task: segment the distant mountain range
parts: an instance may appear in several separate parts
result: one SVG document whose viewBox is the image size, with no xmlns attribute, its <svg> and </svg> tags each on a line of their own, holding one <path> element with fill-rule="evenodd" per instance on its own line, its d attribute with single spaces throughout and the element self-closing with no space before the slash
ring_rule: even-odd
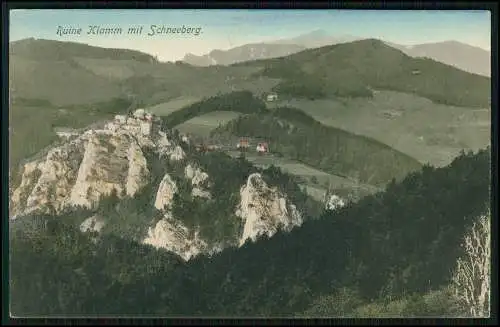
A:
<svg viewBox="0 0 500 327">
<path fill-rule="evenodd" d="M 316 30 L 309 33 L 297 36 L 293 38 L 267 42 L 248 44 L 225 50 L 213 50 L 207 54 L 199 56 L 191 54 L 187 54 L 183 59 L 184 62 L 196 66 L 225 65 L 230 65 L 235 63 L 253 60 L 266 59 L 285 56 L 302 51 L 306 49 L 316 48 L 324 46 L 361 40 L 362 38 L 350 35 L 331 35 L 322 30 Z M 387 44 L 402 51 L 406 54 L 413 57 L 426 57 L 455 67 L 465 71 L 486 76 L 491 76 L 490 52 L 483 49 L 455 41 L 447 41 L 435 43 L 429 43 L 409 46 L 383 41 Z"/>
<path fill-rule="evenodd" d="M 348 35 L 338 36 L 332 36 L 322 30 L 316 30 L 309 33 L 305 34 L 289 39 L 282 39 L 274 41 L 248 44 L 225 50 L 213 50 L 207 54 L 199 56 L 191 54 L 186 54 L 182 61 L 195 66 L 224 65 L 230 65 L 236 63 L 254 60 L 274 58 L 285 56 L 308 49 L 329 45 L 348 42 L 356 40 L 361 38 Z"/>
<path fill-rule="evenodd" d="M 282 39 L 269 43 L 274 44 L 296 44 L 306 48 L 313 48 L 342 43 L 350 42 L 362 39 L 362 38 L 355 36 L 346 34 L 338 35 L 332 35 L 327 32 L 323 30 L 314 30 L 314 31 L 294 37 L 289 39 Z"/>
<path fill-rule="evenodd" d="M 192 65 L 197 66 L 224 65 L 230 65 L 235 63 L 253 60 L 279 57 L 288 55 L 308 49 L 306 47 L 296 44 L 284 44 L 256 43 L 254 44 L 249 44 L 237 47 L 227 50 L 212 50 L 209 54 L 198 56 L 192 54 L 188 54 L 184 57 L 183 61 Z"/>
</svg>

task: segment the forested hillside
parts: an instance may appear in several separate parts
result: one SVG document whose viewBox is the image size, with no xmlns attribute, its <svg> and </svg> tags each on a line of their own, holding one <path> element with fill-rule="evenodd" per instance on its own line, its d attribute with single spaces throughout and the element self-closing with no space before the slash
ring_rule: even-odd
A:
<svg viewBox="0 0 500 327">
<path fill-rule="evenodd" d="M 417 170 L 422 166 L 418 161 L 384 144 L 367 137 L 359 136 L 340 129 L 325 126 L 300 110 L 293 108 L 281 107 L 271 111 L 241 116 L 225 125 L 218 128 L 212 133 L 214 137 L 222 137 L 228 134 L 243 137 L 252 137 L 264 139 L 270 142 L 270 151 L 299 161 L 326 172 L 343 176 L 356 177 L 362 182 L 377 185 L 384 185 L 393 178 L 400 179 L 410 172 Z"/>
<path fill-rule="evenodd" d="M 419 304 L 433 294 L 449 299 L 443 290 L 449 284 L 458 257 L 463 254 L 460 247 L 465 233 L 477 217 L 486 212 L 490 198 L 490 155 L 488 149 L 475 154 L 463 154 L 447 167 L 437 169 L 426 166 L 422 171 L 411 174 L 400 183 L 391 183 L 385 192 L 374 195 L 336 211 L 327 212 L 318 220 L 311 220 L 289 233 L 278 233 L 270 239 L 261 239 L 255 243 L 247 242 L 241 249 L 229 248 L 219 254 L 197 257 L 185 264 L 165 253 L 146 246 L 104 235 L 96 237 L 80 233 L 67 224 L 68 220 L 34 217 L 24 223 L 32 222 L 31 228 L 11 226 L 11 312 L 15 315 L 121 315 L 204 316 L 284 316 L 310 314 L 323 296 L 340 301 L 326 302 L 337 308 L 351 300 L 352 307 L 374 304 L 363 309 L 375 316 L 383 314 L 375 304 L 398 298 L 411 299 L 410 303 Z M 405 316 L 436 315 L 436 307 L 414 305 L 406 307 Z M 443 307 L 438 315 L 451 315 L 453 308 Z"/>
<path fill-rule="evenodd" d="M 426 58 L 413 58 L 379 40 L 373 39 L 356 41 L 307 50 L 285 57 L 244 63 L 235 65 L 255 66 L 263 69 L 257 74 L 264 76 L 283 79 L 281 83 L 273 89 L 282 95 L 292 98 L 300 97 L 313 99 L 333 97 L 371 97 L 372 89 L 379 90 L 391 90 L 412 93 L 428 98 L 438 103 L 460 106 L 488 107 L 490 99 L 490 78 L 465 72 L 448 65 Z"/>
<path fill-rule="evenodd" d="M 263 112 L 267 108 L 264 102 L 253 95 L 252 92 L 246 91 L 238 91 L 234 92 L 213 96 L 185 107 L 168 115 L 164 120 L 165 126 L 170 127 L 171 128 L 197 116 L 216 111 L 231 111 L 249 114 L 250 113 Z"/>
</svg>

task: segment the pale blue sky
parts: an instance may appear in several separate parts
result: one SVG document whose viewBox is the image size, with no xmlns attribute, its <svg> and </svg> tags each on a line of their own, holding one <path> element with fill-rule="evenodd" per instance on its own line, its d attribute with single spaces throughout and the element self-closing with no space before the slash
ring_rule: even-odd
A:
<svg viewBox="0 0 500 327">
<path fill-rule="evenodd" d="M 320 29 L 334 35 L 352 35 L 360 37 L 372 37 L 406 45 L 453 40 L 481 47 L 490 50 L 490 13 L 486 11 L 429 11 L 333 10 L 151 10 L 120 10 L 116 9 L 110 10 L 40 10 L 11 10 L 10 21 L 10 38 L 14 40 L 30 37 L 81 42 L 99 46 L 137 49 L 157 55 L 163 60 L 179 60 L 187 53 L 204 54 L 213 49 L 224 49 L 252 42 L 267 41 L 292 37 Z M 138 24 L 144 25 L 144 33 L 140 36 L 121 35 L 93 36 L 56 36 L 57 26 L 80 27 L 86 32 L 88 25 L 119 26 L 125 29 Z M 202 27 L 202 35 L 166 35 L 146 36 L 151 24 L 159 25 L 164 24 L 168 27 L 187 26 Z"/>
</svg>

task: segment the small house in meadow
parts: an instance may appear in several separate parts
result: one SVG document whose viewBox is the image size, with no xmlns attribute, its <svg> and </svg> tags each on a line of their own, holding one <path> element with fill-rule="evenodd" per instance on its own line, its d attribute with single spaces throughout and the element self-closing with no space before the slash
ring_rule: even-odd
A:
<svg viewBox="0 0 500 327">
<path fill-rule="evenodd" d="M 266 98 L 266 101 L 271 102 L 278 100 L 278 96 L 277 93 L 269 93 Z"/>
<path fill-rule="evenodd" d="M 244 138 L 240 139 L 237 145 L 237 148 L 241 150 L 247 149 L 249 147 L 249 143 L 248 139 Z"/>
<path fill-rule="evenodd" d="M 256 150 L 259 154 L 266 153 L 269 151 L 268 144 L 267 142 L 261 142 L 263 143 L 258 143 Z"/>
</svg>

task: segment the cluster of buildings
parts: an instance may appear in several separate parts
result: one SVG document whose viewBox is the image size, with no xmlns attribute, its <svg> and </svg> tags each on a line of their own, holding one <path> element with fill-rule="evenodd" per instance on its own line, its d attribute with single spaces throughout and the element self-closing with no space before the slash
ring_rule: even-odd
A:
<svg viewBox="0 0 500 327">
<path fill-rule="evenodd" d="M 205 143 L 201 141 L 196 142 L 196 139 L 193 144 L 194 148 L 199 152 L 209 152 L 214 151 L 221 150 L 221 146 L 217 145 L 210 145 Z M 190 135 L 188 134 L 182 134 L 181 136 L 181 140 L 182 142 L 191 146 L 192 144 L 192 140 Z"/>
<path fill-rule="evenodd" d="M 194 145 L 195 149 L 199 152 L 205 152 L 220 151 L 225 150 L 234 149 L 233 146 L 229 145 L 211 144 L 207 144 L 203 142 L 199 142 Z M 248 152 L 251 148 L 250 141 L 246 138 L 241 138 L 236 145 L 236 149 L 242 152 Z M 258 142 L 255 148 L 255 151 L 260 154 L 269 153 L 269 146 L 267 142 Z"/>
<path fill-rule="evenodd" d="M 241 151 L 247 151 L 250 147 L 250 143 L 248 139 L 246 138 L 242 138 L 238 143 L 236 146 L 237 149 Z M 256 152 L 260 154 L 267 153 L 269 152 L 269 146 L 267 142 L 259 142 L 256 147 Z"/>
<path fill-rule="evenodd" d="M 221 150 L 221 146 L 217 145 L 198 144 L 197 144 L 195 147 L 198 152 L 208 152 L 217 151 Z"/>
<path fill-rule="evenodd" d="M 128 130 L 137 134 L 141 134 L 144 136 L 148 136 L 152 134 L 156 124 L 154 124 L 158 119 L 154 114 L 147 112 L 143 109 L 137 109 L 134 113 L 130 113 L 127 115 L 116 115 L 113 121 L 107 124 L 106 128 L 110 130 L 115 131 L 121 128 Z"/>
</svg>

